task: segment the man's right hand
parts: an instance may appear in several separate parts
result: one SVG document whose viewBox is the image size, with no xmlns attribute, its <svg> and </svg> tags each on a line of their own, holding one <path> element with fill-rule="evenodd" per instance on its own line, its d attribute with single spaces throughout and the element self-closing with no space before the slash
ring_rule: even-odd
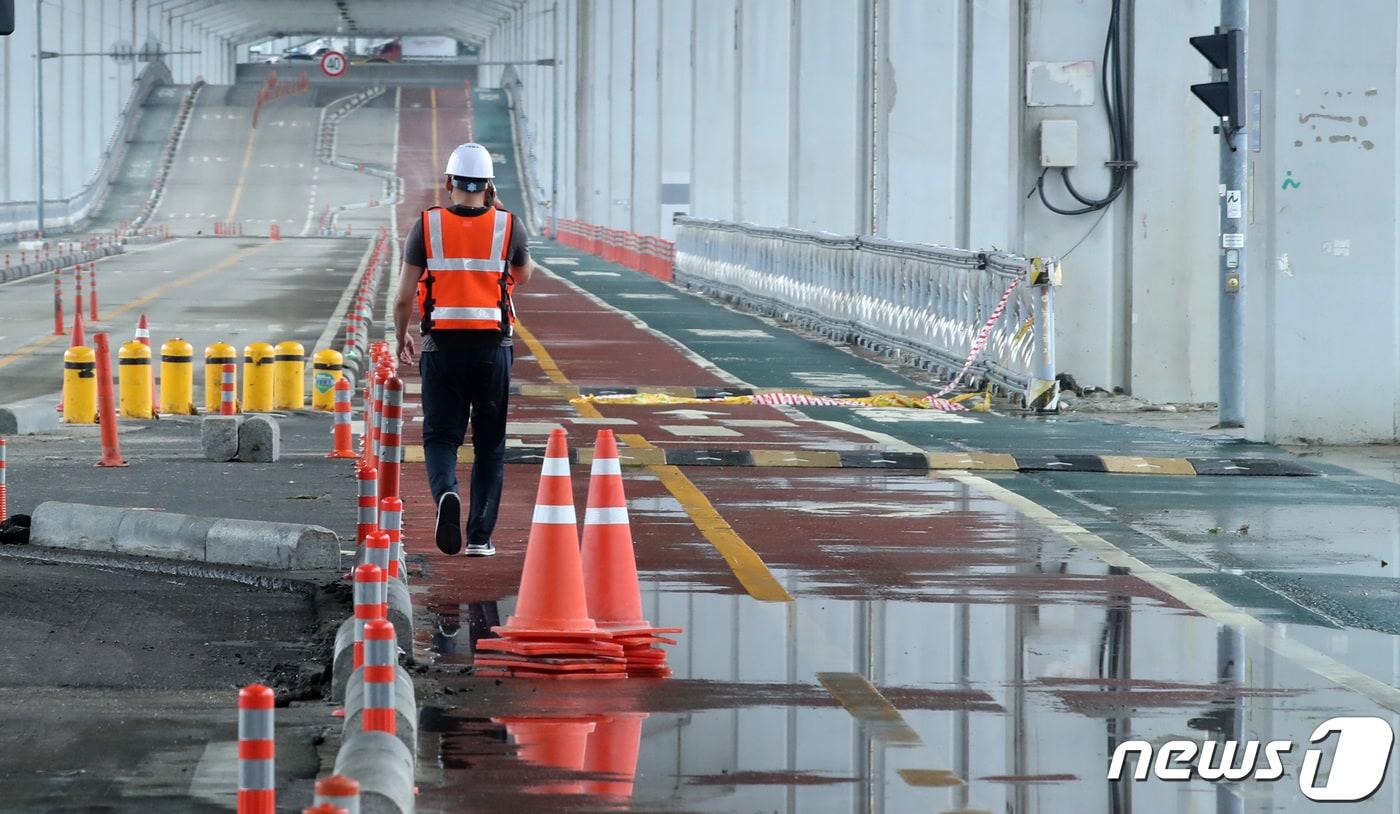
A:
<svg viewBox="0 0 1400 814">
<path fill-rule="evenodd" d="M 407 334 L 398 337 L 398 359 L 404 364 L 413 366 L 416 362 L 416 343 L 412 335 Z"/>
</svg>

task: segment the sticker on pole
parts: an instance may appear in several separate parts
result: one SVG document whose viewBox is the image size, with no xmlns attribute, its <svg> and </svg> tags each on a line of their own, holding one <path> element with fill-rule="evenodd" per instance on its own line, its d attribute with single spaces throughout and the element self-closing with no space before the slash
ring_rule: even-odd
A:
<svg viewBox="0 0 1400 814">
<path fill-rule="evenodd" d="M 328 51 L 321 57 L 320 64 L 320 70 L 327 76 L 333 78 L 339 77 L 345 74 L 349 64 L 346 57 L 343 53 L 336 51 Z"/>
</svg>

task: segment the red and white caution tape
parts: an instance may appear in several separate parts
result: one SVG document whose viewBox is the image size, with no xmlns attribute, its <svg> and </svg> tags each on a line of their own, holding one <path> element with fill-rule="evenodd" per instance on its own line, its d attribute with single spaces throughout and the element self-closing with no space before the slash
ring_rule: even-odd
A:
<svg viewBox="0 0 1400 814">
<path fill-rule="evenodd" d="M 926 400 L 940 400 L 945 396 L 955 391 L 966 373 L 985 349 L 992 331 L 1004 312 L 1007 303 L 1011 295 L 1021 282 L 1022 277 L 1016 276 L 1001 297 L 999 302 L 987 319 L 979 332 L 965 361 L 961 368 L 948 385 L 933 395 L 926 397 Z"/>
</svg>

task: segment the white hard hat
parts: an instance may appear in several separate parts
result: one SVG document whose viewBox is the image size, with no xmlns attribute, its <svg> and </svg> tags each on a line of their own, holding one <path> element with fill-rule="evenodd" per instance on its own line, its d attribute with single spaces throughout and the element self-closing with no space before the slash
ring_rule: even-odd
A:
<svg viewBox="0 0 1400 814">
<path fill-rule="evenodd" d="M 445 174 L 450 176 L 479 179 L 494 179 L 494 174 L 492 158 L 488 150 L 480 144 L 474 143 L 465 143 L 454 149 L 447 163 Z"/>
</svg>

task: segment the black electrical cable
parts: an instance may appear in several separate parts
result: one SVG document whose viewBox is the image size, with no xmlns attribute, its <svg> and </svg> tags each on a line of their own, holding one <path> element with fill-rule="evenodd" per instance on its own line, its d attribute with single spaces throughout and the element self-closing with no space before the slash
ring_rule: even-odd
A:
<svg viewBox="0 0 1400 814">
<path fill-rule="evenodd" d="M 1126 187 L 1129 173 L 1134 165 L 1129 116 L 1125 96 L 1123 73 L 1124 56 L 1121 45 L 1121 31 L 1125 24 L 1121 12 L 1122 0 L 1112 0 L 1101 69 L 1101 84 L 1110 140 L 1110 188 L 1102 198 L 1093 198 L 1082 195 L 1073 184 L 1068 167 L 1058 168 L 1065 188 L 1083 207 L 1065 209 L 1052 203 L 1045 192 L 1045 178 L 1050 168 L 1044 168 L 1035 183 L 1034 192 L 1038 193 L 1043 204 L 1051 211 L 1063 215 L 1077 215 L 1090 213 L 1104 209 L 1120 196 Z"/>
</svg>

